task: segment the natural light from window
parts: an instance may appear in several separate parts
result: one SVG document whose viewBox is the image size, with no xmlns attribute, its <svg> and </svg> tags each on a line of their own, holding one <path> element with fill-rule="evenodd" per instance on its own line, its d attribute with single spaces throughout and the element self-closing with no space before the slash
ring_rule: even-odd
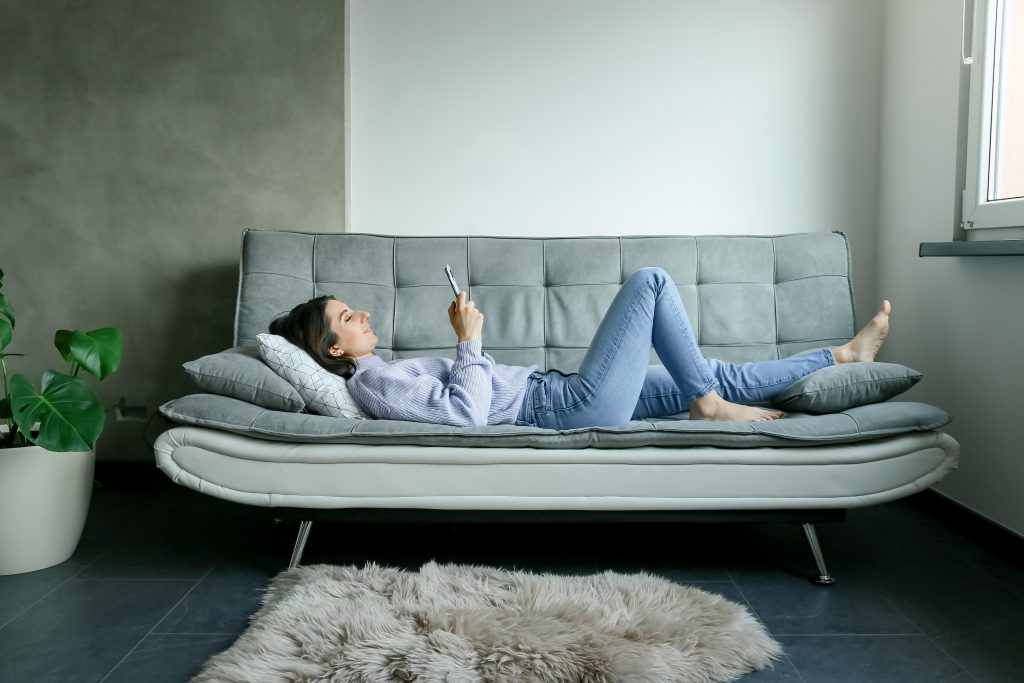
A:
<svg viewBox="0 0 1024 683">
<path fill-rule="evenodd" d="M 992 76 L 991 128 L 989 166 L 988 201 L 995 201 L 1024 197 L 1024 0 L 997 0 L 993 69 Z"/>
<path fill-rule="evenodd" d="M 965 177 L 962 212 L 960 220 L 964 240 L 1024 240 L 1024 0 L 977 0 L 973 12 L 967 12 L 968 0 L 963 0 L 962 62 L 969 66 L 969 111 L 966 134 Z M 966 58 L 965 39 L 968 34 L 972 36 L 971 59 Z M 969 32 L 967 21 L 969 15 L 975 17 Z"/>
</svg>

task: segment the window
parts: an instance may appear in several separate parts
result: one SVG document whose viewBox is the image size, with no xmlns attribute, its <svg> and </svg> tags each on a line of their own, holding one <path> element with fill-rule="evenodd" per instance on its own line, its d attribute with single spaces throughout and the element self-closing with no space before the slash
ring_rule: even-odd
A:
<svg viewBox="0 0 1024 683">
<path fill-rule="evenodd" d="M 1024 104 L 1024 0 L 976 0 L 974 16 L 974 41 L 971 76 L 966 185 L 964 189 L 963 224 L 968 240 L 1024 238 Z"/>
</svg>

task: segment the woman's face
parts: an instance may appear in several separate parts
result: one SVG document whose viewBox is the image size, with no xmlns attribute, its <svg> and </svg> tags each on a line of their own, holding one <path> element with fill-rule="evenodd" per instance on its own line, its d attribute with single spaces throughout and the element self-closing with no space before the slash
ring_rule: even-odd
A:
<svg viewBox="0 0 1024 683">
<path fill-rule="evenodd" d="M 371 355 L 379 339 L 374 333 L 369 324 L 370 313 L 363 311 L 350 310 L 349 306 L 343 302 L 331 299 L 326 302 L 325 314 L 330 322 L 331 329 L 336 334 L 336 343 L 328 349 L 331 354 L 339 356 L 344 354 L 358 358 L 367 357 Z"/>
</svg>

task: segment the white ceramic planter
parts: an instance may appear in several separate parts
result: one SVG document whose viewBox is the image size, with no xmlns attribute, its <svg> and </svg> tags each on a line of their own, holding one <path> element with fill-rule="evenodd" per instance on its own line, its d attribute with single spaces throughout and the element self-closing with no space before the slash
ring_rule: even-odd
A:
<svg viewBox="0 0 1024 683">
<path fill-rule="evenodd" d="M 21 448 L 0 449 L 0 575 L 16 574 L 38 570 L 63 562 L 73 554 L 82 533 L 91 497 L 95 459 L 94 451 L 63 453 L 51 452 L 35 445 Z"/>
</svg>

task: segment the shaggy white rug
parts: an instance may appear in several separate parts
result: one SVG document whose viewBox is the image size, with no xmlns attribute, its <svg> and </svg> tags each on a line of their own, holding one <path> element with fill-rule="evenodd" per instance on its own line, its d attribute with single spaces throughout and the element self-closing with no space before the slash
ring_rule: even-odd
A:
<svg viewBox="0 0 1024 683">
<path fill-rule="evenodd" d="M 249 627 L 229 649 L 208 661 L 192 683 L 244 681 L 275 682 L 386 683 L 392 681 L 464 683 L 486 681 L 612 683 L 649 683 L 731 681 L 780 657 L 781 647 L 745 608 L 722 597 L 646 574 L 623 575 L 613 572 L 584 576 L 537 574 L 430 562 L 414 573 L 370 564 L 362 569 L 351 566 L 309 565 L 285 571 L 272 580 Z"/>
</svg>

